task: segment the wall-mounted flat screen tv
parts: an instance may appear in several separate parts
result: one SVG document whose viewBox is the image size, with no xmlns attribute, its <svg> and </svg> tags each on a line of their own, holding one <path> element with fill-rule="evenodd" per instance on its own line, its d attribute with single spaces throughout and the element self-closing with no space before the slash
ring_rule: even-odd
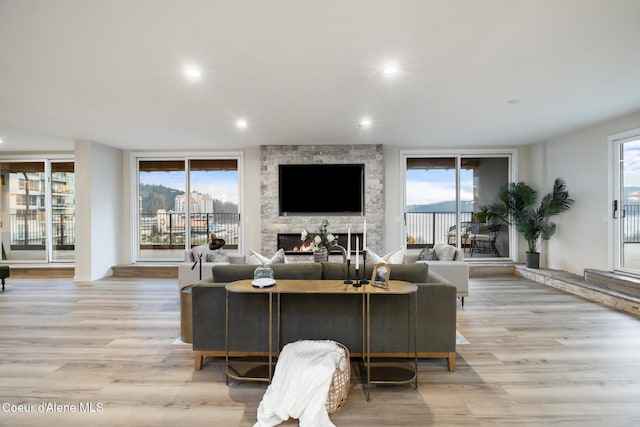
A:
<svg viewBox="0 0 640 427">
<path fill-rule="evenodd" d="M 364 164 L 284 164 L 279 166 L 279 203 L 280 215 L 310 215 L 321 214 L 344 215 L 362 215 L 364 203 Z"/>
</svg>

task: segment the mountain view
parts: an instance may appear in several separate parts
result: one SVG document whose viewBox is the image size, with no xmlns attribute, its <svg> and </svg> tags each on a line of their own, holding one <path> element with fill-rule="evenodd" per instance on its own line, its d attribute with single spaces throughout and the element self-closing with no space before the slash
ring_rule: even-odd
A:
<svg viewBox="0 0 640 427">
<path fill-rule="evenodd" d="M 142 212 L 153 213 L 160 209 L 167 211 L 171 211 L 175 210 L 175 200 L 176 196 L 185 194 L 184 191 L 160 185 L 140 184 L 139 190 L 141 201 L 141 208 Z M 222 201 L 214 198 L 212 201 L 213 208 L 213 212 L 220 213 L 238 213 L 238 205 L 234 203 Z"/>
<path fill-rule="evenodd" d="M 440 202 L 428 204 L 416 204 L 407 206 L 407 212 L 456 212 L 456 201 L 444 201 Z M 461 201 L 461 212 L 473 212 L 473 201 Z"/>
</svg>

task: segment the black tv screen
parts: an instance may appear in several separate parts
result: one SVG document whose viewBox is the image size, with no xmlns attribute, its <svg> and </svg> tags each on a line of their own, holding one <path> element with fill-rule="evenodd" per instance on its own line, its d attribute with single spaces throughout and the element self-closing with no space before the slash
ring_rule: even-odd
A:
<svg viewBox="0 0 640 427">
<path fill-rule="evenodd" d="M 312 215 L 316 214 L 355 215 L 363 214 L 364 188 L 364 164 L 316 164 L 310 165 L 288 164 L 279 166 L 279 199 L 280 215 Z"/>
</svg>

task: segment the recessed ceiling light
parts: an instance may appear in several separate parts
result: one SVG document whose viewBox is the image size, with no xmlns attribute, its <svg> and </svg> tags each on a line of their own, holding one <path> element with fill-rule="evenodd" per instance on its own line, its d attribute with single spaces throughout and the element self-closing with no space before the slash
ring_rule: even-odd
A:
<svg viewBox="0 0 640 427">
<path fill-rule="evenodd" d="M 384 75 L 391 76 L 397 74 L 399 70 L 396 64 L 390 64 L 386 66 L 385 66 L 383 70 Z"/>
<path fill-rule="evenodd" d="M 359 123 L 359 127 L 364 128 L 369 128 L 372 124 L 372 120 L 369 118 L 363 118 Z"/>
<path fill-rule="evenodd" d="M 236 127 L 240 129 L 246 129 L 248 126 L 248 124 L 246 120 L 244 119 L 237 119 L 235 123 Z"/>
<path fill-rule="evenodd" d="M 201 78 L 202 74 L 201 70 L 198 66 L 194 65 L 187 65 L 183 68 L 183 72 L 186 77 L 192 80 L 197 80 Z"/>
</svg>

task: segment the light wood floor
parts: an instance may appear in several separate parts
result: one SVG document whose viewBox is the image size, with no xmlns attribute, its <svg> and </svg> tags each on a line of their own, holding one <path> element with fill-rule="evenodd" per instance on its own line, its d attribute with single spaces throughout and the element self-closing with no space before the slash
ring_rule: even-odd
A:
<svg viewBox="0 0 640 427">
<path fill-rule="evenodd" d="M 209 359 L 201 371 L 194 371 L 190 346 L 174 343 L 179 333 L 179 301 L 176 279 L 107 279 L 87 284 L 73 284 L 70 279 L 9 279 L 5 293 L 0 293 L 0 426 L 251 426 L 255 421 L 256 408 L 267 386 L 254 383 L 234 383 L 225 386 L 222 361 Z M 407 386 L 377 387 L 372 390 L 372 402 L 366 403 L 361 385 L 354 373 L 347 404 L 331 417 L 336 426 L 472 426 L 521 425 L 629 426 L 640 425 L 640 323 L 637 318 L 515 276 L 471 279 L 470 295 L 458 312 L 458 329 L 471 343 L 458 347 L 457 372 L 447 372 L 445 360 L 420 361 L 419 390 Z M 75 405 L 77 412 L 37 412 L 41 409 L 53 410 L 52 405 Z M 19 414 L 17 404 L 36 412 Z M 298 425 L 292 419 L 285 425 Z M 86 412 L 89 404 L 95 412 Z"/>
</svg>

